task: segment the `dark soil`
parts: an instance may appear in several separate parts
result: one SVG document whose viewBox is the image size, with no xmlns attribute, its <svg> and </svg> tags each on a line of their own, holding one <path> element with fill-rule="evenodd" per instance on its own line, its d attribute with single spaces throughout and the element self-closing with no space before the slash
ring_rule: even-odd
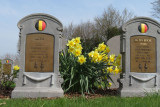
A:
<svg viewBox="0 0 160 107">
<path fill-rule="evenodd" d="M 11 97 L 11 93 L 13 89 L 9 89 L 11 90 L 0 90 L 0 99 L 5 98 L 10 98 Z"/>
<path fill-rule="evenodd" d="M 96 89 L 94 93 L 87 94 L 89 93 L 85 93 L 85 98 L 89 99 L 88 98 L 90 99 L 91 98 L 97 98 L 105 96 L 117 96 L 118 94 L 118 90 L 116 89 L 109 89 L 101 90 L 103 89 L 98 89 L 97 91 Z M 84 96 L 80 93 L 67 93 L 66 92 L 65 97 L 69 98 L 80 97 Z"/>
<path fill-rule="evenodd" d="M 86 93 L 85 92 L 84 97 L 88 99 L 97 98 L 105 96 L 117 96 L 118 94 L 118 90 L 116 89 L 109 89 L 101 90 L 103 89 L 99 89 L 95 90 L 95 93 L 91 93 L 91 94 Z M 11 98 L 11 93 L 13 89 L 9 89 L 11 90 L 0 90 L 0 99 Z M 65 93 L 64 96 L 68 98 L 82 97 L 83 95 L 80 93 L 78 93 L 74 92 L 76 93 Z M 54 98 L 44 98 L 47 99 L 56 99 Z"/>
</svg>

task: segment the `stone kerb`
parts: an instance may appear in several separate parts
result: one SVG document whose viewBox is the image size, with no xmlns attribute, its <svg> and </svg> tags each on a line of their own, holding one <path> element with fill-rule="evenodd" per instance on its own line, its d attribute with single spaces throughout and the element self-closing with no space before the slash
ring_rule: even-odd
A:
<svg viewBox="0 0 160 107">
<path fill-rule="evenodd" d="M 145 96 L 146 92 L 150 93 L 151 92 L 158 92 L 158 91 L 160 87 L 159 79 L 160 73 L 160 60 L 158 56 L 160 53 L 160 42 L 157 41 L 160 41 L 160 24 L 156 21 L 152 19 L 145 17 L 138 17 L 129 21 L 122 26 L 122 29 L 124 32 L 120 39 L 121 40 L 120 51 L 122 55 L 122 71 L 119 82 L 120 82 L 120 86 L 119 91 L 120 89 L 120 94 L 122 97 L 131 96 L 129 97 L 136 96 Z"/>
</svg>

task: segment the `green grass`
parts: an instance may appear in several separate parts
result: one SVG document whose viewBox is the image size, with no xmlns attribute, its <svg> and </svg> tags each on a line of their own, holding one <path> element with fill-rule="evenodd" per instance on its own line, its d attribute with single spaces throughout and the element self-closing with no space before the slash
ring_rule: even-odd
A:
<svg viewBox="0 0 160 107">
<path fill-rule="evenodd" d="M 72 99 L 67 98 L 63 97 L 65 98 L 51 99 L 39 99 L 41 98 L 35 99 L 0 99 L 0 104 L 3 103 L 7 103 L 3 105 L 0 106 L 5 107 L 160 107 L 160 96 L 156 95 L 151 95 L 153 96 L 141 97 L 124 98 L 118 97 L 106 97 L 91 99 L 87 99 L 80 97 L 82 98 L 70 98 Z"/>
</svg>

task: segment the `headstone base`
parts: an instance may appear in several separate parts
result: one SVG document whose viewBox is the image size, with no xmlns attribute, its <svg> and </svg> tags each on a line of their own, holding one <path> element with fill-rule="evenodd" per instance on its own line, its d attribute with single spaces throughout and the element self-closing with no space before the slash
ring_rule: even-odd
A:
<svg viewBox="0 0 160 107">
<path fill-rule="evenodd" d="M 48 98 L 57 97 L 63 97 L 64 94 L 62 93 L 64 93 L 62 89 L 60 88 L 53 88 L 43 87 L 45 88 L 39 87 L 34 88 L 22 87 L 24 88 L 20 87 L 16 87 L 12 92 L 11 98 L 39 98 L 37 97 L 41 98 L 45 98 L 44 97 Z"/>
<path fill-rule="evenodd" d="M 121 97 L 141 97 L 156 93 L 158 93 L 160 89 L 158 88 L 143 88 L 145 89 L 139 88 L 130 88 L 124 89 L 124 88 L 121 90 L 119 90 L 119 93 Z"/>
</svg>

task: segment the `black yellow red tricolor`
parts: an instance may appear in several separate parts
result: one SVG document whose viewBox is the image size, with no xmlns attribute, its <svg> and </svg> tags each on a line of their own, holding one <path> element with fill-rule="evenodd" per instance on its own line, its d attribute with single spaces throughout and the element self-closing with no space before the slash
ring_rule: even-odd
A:
<svg viewBox="0 0 160 107">
<path fill-rule="evenodd" d="M 138 30 L 142 33 L 146 33 L 148 29 L 147 25 L 143 23 L 141 23 L 138 28 Z"/>
<path fill-rule="evenodd" d="M 9 63 L 9 60 L 6 60 L 6 63 Z"/>
<path fill-rule="evenodd" d="M 39 31 L 43 31 L 46 27 L 46 23 L 42 20 L 38 20 L 38 21 L 35 26 L 35 28 Z"/>
</svg>

